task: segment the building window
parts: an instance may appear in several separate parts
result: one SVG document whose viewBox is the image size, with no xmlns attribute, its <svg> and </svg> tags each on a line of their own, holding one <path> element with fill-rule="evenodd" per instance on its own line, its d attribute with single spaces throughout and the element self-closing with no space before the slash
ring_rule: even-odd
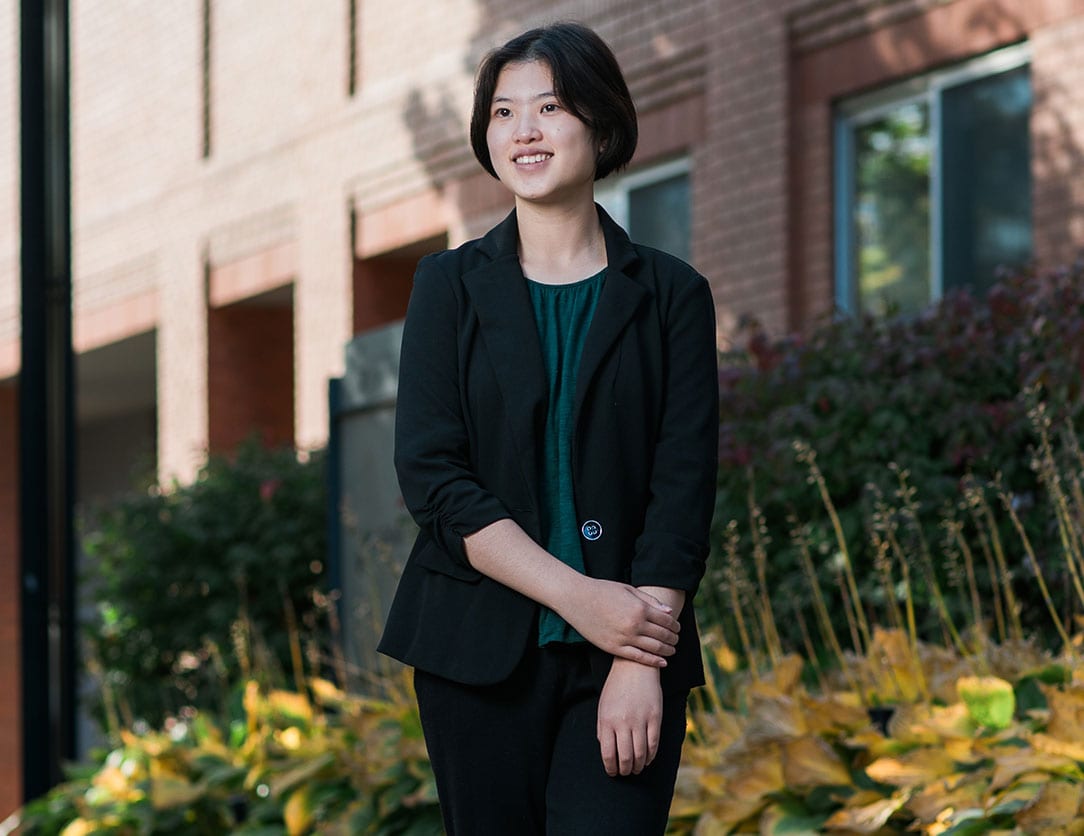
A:
<svg viewBox="0 0 1084 836">
<path fill-rule="evenodd" d="M 633 241 L 665 251 L 687 261 L 691 259 L 691 210 L 689 164 L 687 158 L 644 169 L 620 176 L 613 176 L 599 184 L 596 190 L 596 200 L 629 234 Z"/>
<path fill-rule="evenodd" d="M 964 286 L 980 293 L 992 284 L 998 267 L 1025 263 L 1032 253 L 1030 115 L 1032 98 L 1026 43 L 994 52 L 966 63 L 838 104 L 835 123 L 836 301 L 840 310 L 912 314 L 950 290 Z"/>
</svg>

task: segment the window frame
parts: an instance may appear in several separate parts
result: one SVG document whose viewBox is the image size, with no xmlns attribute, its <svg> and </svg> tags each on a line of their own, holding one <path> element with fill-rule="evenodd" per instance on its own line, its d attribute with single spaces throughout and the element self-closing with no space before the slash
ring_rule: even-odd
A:
<svg viewBox="0 0 1084 836">
<path fill-rule="evenodd" d="M 854 136 L 856 129 L 879 119 L 902 106 L 913 103 L 925 103 L 928 109 L 930 153 L 929 196 L 929 253 L 930 303 L 943 297 L 943 260 L 941 227 L 943 196 L 941 124 L 941 96 L 948 88 L 1030 65 L 1032 58 L 1030 42 L 1024 41 L 985 54 L 972 59 L 867 93 L 842 99 L 835 104 L 833 123 L 833 230 L 835 265 L 835 304 L 838 311 L 849 314 L 859 313 L 854 226 L 855 179 Z"/>
<path fill-rule="evenodd" d="M 627 231 L 629 220 L 630 192 L 648 186 L 682 175 L 690 176 L 690 188 L 692 167 L 690 158 L 685 156 L 679 158 L 643 167 L 627 173 L 612 175 L 596 185 L 595 200 L 602 206 L 618 225 Z"/>
</svg>

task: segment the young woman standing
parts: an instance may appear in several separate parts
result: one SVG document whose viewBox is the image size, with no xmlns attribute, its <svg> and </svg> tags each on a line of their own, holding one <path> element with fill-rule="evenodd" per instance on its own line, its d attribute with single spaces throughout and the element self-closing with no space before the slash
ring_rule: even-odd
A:
<svg viewBox="0 0 1084 836">
<path fill-rule="evenodd" d="M 704 681 L 691 599 L 703 574 L 714 498 L 718 416 L 714 307 L 706 280 L 678 259 L 634 243 L 594 202 L 594 182 L 629 163 L 638 138 L 634 106 L 613 53 L 592 30 L 565 22 L 526 32 L 488 55 L 478 70 L 470 139 L 479 162 L 515 195 L 515 210 L 486 236 L 419 262 L 403 336 L 396 430 L 396 464 L 404 499 L 420 528 L 389 615 L 380 650 L 415 667 L 415 688 L 448 834 L 661 834 L 665 830 L 684 733 L 687 691 Z"/>
</svg>

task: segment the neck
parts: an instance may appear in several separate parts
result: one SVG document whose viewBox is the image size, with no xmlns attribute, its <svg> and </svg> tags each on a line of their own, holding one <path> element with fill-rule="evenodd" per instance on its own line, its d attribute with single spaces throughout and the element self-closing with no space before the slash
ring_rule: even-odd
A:
<svg viewBox="0 0 1084 836">
<path fill-rule="evenodd" d="M 525 201 L 517 201 L 517 221 L 519 233 L 519 256 L 524 275 L 536 281 L 553 284 L 575 282 L 598 272 L 606 266 L 605 242 L 595 206 L 593 201 L 582 201 L 572 206 L 544 207 L 529 204 Z"/>
</svg>

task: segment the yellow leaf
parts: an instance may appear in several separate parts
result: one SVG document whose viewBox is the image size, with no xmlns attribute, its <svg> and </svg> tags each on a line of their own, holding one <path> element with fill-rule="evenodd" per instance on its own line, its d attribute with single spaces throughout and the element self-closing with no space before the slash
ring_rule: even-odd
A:
<svg viewBox="0 0 1084 836">
<path fill-rule="evenodd" d="M 75 818 L 60 832 L 60 836 L 88 836 L 94 832 L 96 828 L 92 823 L 82 818 Z"/>
<path fill-rule="evenodd" d="M 267 702 L 269 707 L 275 714 L 294 720 L 311 721 L 313 716 L 312 706 L 307 696 L 290 691 L 274 690 L 268 696 Z"/>
<path fill-rule="evenodd" d="M 150 791 L 150 799 L 153 809 L 162 810 L 189 804 L 198 799 L 205 793 L 205 787 L 201 784 L 192 784 L 180 779 L 168 777 L 152 780 Z"/>
<path fill-rule="evenodd" d="M 1081 833 L 1079 815 L 1084 788 L 1077 784 L 1053 780 L 1041 787 L 1033 803 L 1016 814 L 1015 818 L 1018 825 L 1027 833 L 1050 833 L 1057 829 L 1063 829 L 1075 823 L 1079 828 L 1074 832 Z"/>
<path fill-rule="evenodd" d="M 739 740 L 743 736 L 745 729 L 745 720 L 733 712 L 721 709 L 713 712 L 702 712 L 697 715 L 698 732 L 701 738 L 710 743 L 713 749 L 722 750 Z"/>
<path fill-rule="evenodd" d="M 724 641 L 714 651 L 714 658 L 720 669 L 727 673 L 733 673 L 738 669 L 740 662 L 739 657 L 728 644 Z"/>
<path fill-rule="evenodd" d="M 698 820 L 695 828 L 693 832 L 693 836 L 726 836 L 732 832 L 733 824 L 728 821 L 716 818 L 713 812 L 709 811 L 703 814 Z"/>
<path fill-rule="evenodd" d="M 936 738 L 961 739 L 970 739 L 974 733 L 976 728 L 967 707 L 963 702 L 944 707 L 936 706 L 932 707 L 929 716 L 915 723 L 915 727 L 932 733 Z"/>
<path fill-rule="evenodd" d="M 275 734 L 275 737 L 282 746 L 289 751 L 296 751 L 301 745 L 303 738 L 301 731 L 295 726 L 291 726 Z"/>
<path fill-rule="evenodd" d="M 340 705 L 347 699 L 346 693 L 329 680 L 322 678 L 314 678 L 308 683 L 314 695 L 321 703 L 325 704 Z"/>
<path fill-rule="evenodd" d="M 908 701 L 916 699 L 921 693 L 922 674 L 920 662 L 916 657 L 907 634 L 901 630 L 888 630 L 878 627 L 874 631 L 873 640 L 868 652 L 869 670 L 874 675 L 876 695 L 893 700 Z"/>
<path fill-rule="evenodd" d="M 247 731 L 250 736 L 254 734 L 257 730 L 260 712 L 260 695 L 259 684 L 254 680 L 249 680 L 246 684 L 243 699 L 243 706 L 247 719 Z"/>
<path fill-rule="evenodd" d="M 955 764 L 949 755 L 942 749 L 916 749 L 894 758 L 888 757 L 880 758 L 867 766 L 866 771 L 869 776 L 879 782 L 902 787 L 909 787 L 927 784 L 951 774 L 955 771 Z"/>
<path fill-rule="evenodd" d="M 891 797 L 856 806 L 847 806 L 835 812 L 825 823 L 825 828 L 829 830 L 844 830 L 864 834 L 875 833 L 887 824 L 888 820 L 907 802 L 907 793 L 897 793 Z"/>
<path fill-rule="evenodd" d="M 808 731 L 805 715 L 800 704 L 793 697 L 783 695 L 774 697 L 753 697 L 745 736 L 751 741 L 760 742 L 791 738 L 803 735 Z"/>
<path fill-rule="evenodd" d="M 709 796 L 718 796 L 724 793 L 726 785 L 726 780 L 724 776 L 718 772 L 704 772 L 703 770 L 699 776 L 699 784 L 702 790 Z"/>
<path fill-rule="evenodd" d="M 292 793 L 283 808 L 283 819 L 289 836 L 302 836 L 308 829 L 312 823 L 314 816 L 314 811 L 310 789 L 311 785 L 305 785 Z"/>
<path fill-rule="evenodd" d="M 1035 750 L 1042 753 L 1065 756 L 1076 761 L 1084 761 L 1084 743 L 1068 741 L 1057 739 L 1047 734 L 1036 733 L 1028 736 L 1028 741 Z"/>
<path fill-rule="evenodd" d="M 1007 787 L 1022 776 L 1032 773 L 1047 774 L 1080 775 L 1079 770 L 1072 759 L 1059 755 L 1038 752 L 1026 747 L 1014 748 L 1001 747 L 993 752 L 995 763 L 994 773 L 990 783 L 990 790 L 994 791 Z"/>
<path fill-rule="evenodd" d="M 1049 718 L 1046 733 L 1063 741 L 1084 742 L 1084 688 L 1072 687 L 1064 690 L 1051 686 L 1041 685 L 1042 691 L 1048 702 Z"/>
<path fill-rule="evenodd" d="M 766 799 L 744 797 L 729 793 L 723 797 L 714 799 L 709 809 L 699 822 L 693 833 L 697 836 L 703 834 L 727 834 L 732 832 L 735 827 L 758 813 L 767 803 Z"/>
<path fill-rule="evenodd" d="M 855 732 L 869 725 L 869 717 L 867 712 L 857 701 L 857 697 L 852 694 L 834 694 L 824 697 L 802 697 L 801 702 L 809 731 L 815 734 L 834 734 Z"/>
<path fill-rule="evenodd" d="M 819 737 L 808 735 L 782 744 L 783 777 L 787 787 L 801 789 L 823 786 L 849 786 L 852 782 L 849 770 L 829 744 Z"/>
<path fill-rule="evenodd" d="M 751 688 L 751 693 L 758 687 L 773 686 L 778 694 L 791 694 L 799 687 L 804 664 L 802 657 L 796 654 L 788 654 L 780 660 L 762 680 Z"/>
<path fill-rule="evenodd" d="M 110 765 L 104 767 L 97 772 L 92 779 L 92 784 L 109 794 L 119 798 L 123 796 L 128 790 L 130 785 L 129 779 L 119 767 Z"/>
<path fill-rule="evenodd" d="M 982 810 L 985 787 L 985 774 L 978 776 L 954 774 L 930 783 L 911 796 L 906 805 L 909 812 L 913 814 L 920 823 L 950 825 L 953 812 L 974 809 Z"/>
<path fill-rule="evenodd" d="M 897 755 L 908 750 L 912 747 L 905 742 L 891 737 L 886 737 L 877 731 L 869 730 L 856 733 L 843 738 L 843 742 L 848 746 L 855 749 L 865 749 L 871 759 L 883 757 Z"/>
<path fill-rule="evenodd" d="M 766 745 L 751 746 L 736 752 L 731 752 L 724 769 L 726 796 L 759 801 L 766 794 L 783 789 L 786 785 L 784 780 L 781 749 L 778 744 L 770 743 Z"/>
</svg>

